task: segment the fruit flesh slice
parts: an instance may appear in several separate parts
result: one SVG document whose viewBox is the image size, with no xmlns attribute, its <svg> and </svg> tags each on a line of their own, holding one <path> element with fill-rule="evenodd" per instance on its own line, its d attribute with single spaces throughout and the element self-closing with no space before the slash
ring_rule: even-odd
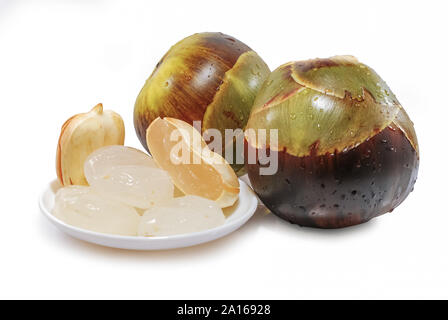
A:
<svg viewBox="0 0 448 320">
<path fill-rule="evenodd" d="M 118 166 L 126 165 L 145 166 L 153 168 L 158 168 L 151 156 L 139 150 L 133 148 L 120 145 L 113 145 L 111 146 L 107 146 L 97 149 L 88 156 L 84 164 L 84 171 L 87 181 L 97 179 L 104 175 L 104 172 L 106 172 L 111 168 Z"/>
<path fill-rule="evenodd" d="M 211 151 L 207 146 L 200 133 L 187 123 L 178 119 L 168 118 L 158 118 L 152 122 L 147 131 L 147 144 L 154 159 L 158 165 L 169 173 L 175 185 L 184 193 L 188 195 L 195 195 L 215 201 L 222 207 L 232 206 L 238 198 L 239 190 L 239 182 L 234 172 L 227 162 L 218 154 Z"/>
<path fill-rule="evenodd" d="M 68 224 L 84 229 L 96 232 L 132 236 L 136 236 L 140 217 L 134 208 L 110 199 L 106 199 L 95 193 L 91 187 L 83 186 L 68 186 L 58 190 L 55 199 L 55 206 L 53 210 L 53 215 Z"/>
<path fill-rule="evenodd" d="M 111 198 L 132 206 L 145 209 L 157 203 L 170 200 L 173 196 L 174 187 L 168 174 L 162 170 L 158 168 L 154 160 L 147 154 L 133 148 L 117 145 L 100 148 L 89 155 L 84 165 L 84 170 L 87 181 L 96 191 L 106 197 Z"/>
<path fill-rule="evenodd" d="M 176 198 L 162 206 L 148 209 L 144 214 L 138 228 L 138 235 L 147 237 L 156 236 L 163 236 L 196 232 L 213 228 L 225 223 L 225 217 L 220 207 L 213 201 L 196 196 L 189 195 L 182 197 Z"/>
<path fill-rule="evenodd" d="M 135 207 L 144 209 L 172 199 L 174 191 L 174 186 L 169 175 L 166 171 L 160 169 L 142 166 L 122 165 L 123 166 L 109 167 L 104 170 L 102 176 L 92 180 L 87 180 L 94 190 L 109 199 L 114 199 L 125 204 Z"/>
</svg>

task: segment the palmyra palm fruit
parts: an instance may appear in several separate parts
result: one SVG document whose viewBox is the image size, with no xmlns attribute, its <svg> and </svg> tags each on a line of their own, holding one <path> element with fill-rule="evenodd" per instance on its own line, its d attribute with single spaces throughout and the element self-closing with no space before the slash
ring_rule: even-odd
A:
<svg viewBox="0 0 448 320">
<path fill-rule="evenodd" d="M 264 204 L 276 215 L 294 224 L 323 228 L 339 228 L 362 223 L 396 208 L 412 190 L 417 176 L 419 161 L 418 143 L 412 122 L 390 89 L 374 70 L 350 56 L 338 56 L 327 59 L 319 59 L 287 63 L 274 70 L 258 93 L 246 129 L 267 129 L 267 143 L 263 144 L 256 136 L 246 134 L 246 140 L 250 152 L 257 151 L 257 162 L 246 166 L 252 186 Z M 278 156 L 278 169 L 274 175 L 260 175 L 260 151 Z M 269 129 L 278 129 L 278 143 L 270 143 Z"/>
<path fill-rule="evenodd" d="M 256 94 L 270 71 L 265 62 L 250 48 L 240 41 L 230 36 L 220 33 L 199 33 L 188 37 L 175 44 L 162 58 L 138 95 L 134 110 L 134 123 L 137 134 L 143 146 L 149 151 L 146 142 L 146 131 L 150 123 L 158 117 L 168 117 L 180 119 L 192 125 L 194 121 L 202 121 L 202 131 L 212 128 L 220 130 L 224 139 L 224 129 L 245 128 Z M 232 168 L 237 171 L 244 165 L 235 163 Z M 223 151 L 220 153 L 224 156 L 225 141 L 222 141 Z"/>
</svg>

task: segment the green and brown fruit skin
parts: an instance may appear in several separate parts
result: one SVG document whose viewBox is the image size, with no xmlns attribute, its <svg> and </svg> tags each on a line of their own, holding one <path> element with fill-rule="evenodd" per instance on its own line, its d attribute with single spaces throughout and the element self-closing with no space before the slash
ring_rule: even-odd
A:
<svg viewBox="0 0 448 320">
<path fill-rule="evenodd" d="M 230 36 L 220 33 L 199 33 L 188 37 L 175 44 L 162 58 L 138 95 L 134 110 L 134 125 L 138 136 L 143 146 L 148 150 L 146 142 L 146 130 L 150 123 L 158 117 L 171 117 L 183 120 L 191 124 L 195 121 L 202 121 L 202 131 L 212 128 L 220 130 L 224 138 L 226 129 L 245 128 L 256 95 L 270 71 L 265 62 L 250 48 L 240 41 Z M 240 170 L 244 165 L 232 165 L 235 171 Z"/>
<path fill-rule="evenodd" d="M 246 168 L 253 188 L 264 204 L 275 214 L 289 222 L 303 226 L 322 228 L 341 228 L 362 223 L 396 208 L 412 190 L 417 177 L 419 162 L 418 144 L 412 122 L 384 81 L 370 68 L 351 57 L 342 56 L 326 59 L 318 59 L 285 64 L 273 72 L 260 91 L 256 99 L 247 127 L 255 129 L 278 129 L 278 145 L 262 144 L 246 135 L 248 151 L 257 153 L 257 160 L 255 164 L 246 163 Z M 272 175 L 260 175 L 259 151 L 278 155 L 278 171 Z"/>
</svg>

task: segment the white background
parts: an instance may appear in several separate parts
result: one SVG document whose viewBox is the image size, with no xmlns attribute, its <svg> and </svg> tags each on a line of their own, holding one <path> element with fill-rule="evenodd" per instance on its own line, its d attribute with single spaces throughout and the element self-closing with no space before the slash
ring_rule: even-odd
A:
<svg viewBox="0 0 448 320">
<path fill-rule="evenodd" d="M 447 7 L 445 1 L 267 1 L 94 1 L 0 1 L 0 130 L 1 135 L 0 298 L 217 298 L 285 298 L 448 298 L 448 216 L 446 188 L 448 89 Z M 38 211 L 37 198 L 45 184 L 55 177 L 55 149 L 61 125 L 71 115 L 88 110 L 99 102 L 121 114 L 127 128 L 126 145 L 140 147 L 132 123 L 133 107 L 138 92 L 162 55 L 176 42 L 186 36 L 201 31 L 219 31 L 235 36 L 258 52 L 272 69 L 287 61 L 351 53 L 375 69 L 388 83 L 415 123 L 421 151 L 419 178 L 414 191 L 402 205 L 393 212 L 360 226 L 334 231 L 317 230 L 293 226 L 260 209 L 248 224 L 229 236 L 211 243 L 185 249 L 159 252 L 135 252 L 103 248 L 73 239 L 59 232 Z"/>
</svg>

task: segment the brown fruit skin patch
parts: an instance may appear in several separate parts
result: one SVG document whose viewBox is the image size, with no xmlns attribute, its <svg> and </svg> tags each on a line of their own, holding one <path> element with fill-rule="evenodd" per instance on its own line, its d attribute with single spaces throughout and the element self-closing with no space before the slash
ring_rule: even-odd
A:
<svg viewBox="0 0 448 320">
<path fill-rule="evenodd" d="M 148 150 L 146 143 L 146 130 L 150 123 L 158 117 L 171 117 L 183 120 L 191 124 L 196 120 L 202 121 L 205 112 L 223 82 L 225 73 L 233 67 L 242 53 L 252 50 L 248 46 L 233 37 L 220 33 L 199 33 L 183 39 L 171 48 L 160 61 L 140 92 L 135 105 L 134 114 L 134 125 L 138 136 L 143 146 Z"/>
<path fill-rule="evenodd" d="M 404 134 L 399 128 L 392 124 L 373 137 L 354 148 L 347 151 L 332 154 L 297 157 L 290 154 L 285 150 L 278 152 L 278 170 L 276 174 L 268 176 L 259 175 L 260 164 L 245 164 L 253 188 L 265 205 L 276 215 L 292 223 L 302 226 L 321 228 L 341 228 L 356 225 L 393 210 L 404 200 L 413 189 L 417 176 L 419 164 L 418 154 Z M 254 148 L 249 144 L 248 148 Z"/>
</svg>

